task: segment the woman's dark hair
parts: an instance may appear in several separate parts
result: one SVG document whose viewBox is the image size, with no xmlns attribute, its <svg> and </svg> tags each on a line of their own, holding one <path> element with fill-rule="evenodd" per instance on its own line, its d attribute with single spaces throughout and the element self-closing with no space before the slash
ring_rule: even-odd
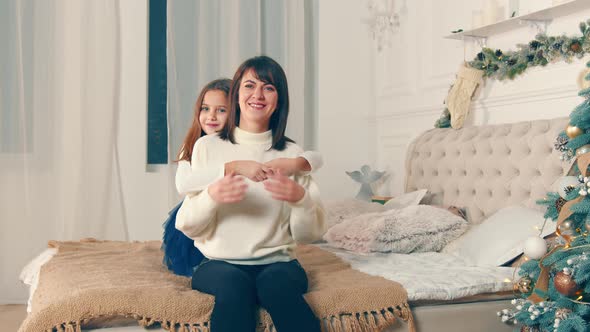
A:
<svg viewBox="0 0 590 332">
<path fill-rule="evenodd" d="M 191 161 L 193 147 L 197 139 L 205 135 L 201 127 L 199 118 L 204 98 L 207 92 L 216 90 L 221 91 L 228 97 L 231 85 L 231 79 L 223 78 L 212 81 L 203 87 L 194 105 L 194 111 L 193 122 L 187 133 L 179 151 L 177 155 L 177 161 L 184 160 Z"/>
<path fill-rule="evenodd" d="M 246 72 L 251 69 L 257 78 L 267 84 L 272 84 L 276 89 L 278 96 L 277 106 L 270 119 L 269 124 L 269 128 L 272 132 L 272 142 L 271 149 L 284 150 L 287 142 L 295 142 L 284 135 L 285 134 L 289 110 L 289 99 L 287 79 L 282 67 L 272 58 L 265 56 L 257 56 L 247 60 L 239 66 L 233 78 L 230 93 L 230 109 L 227 124 L 220 133 L 221 138 L 230 141 L 235 144 L 234 134 L 234 128 L 239 125 L 240 118 L 239 91 L 242 79 Z"/>
</svg>

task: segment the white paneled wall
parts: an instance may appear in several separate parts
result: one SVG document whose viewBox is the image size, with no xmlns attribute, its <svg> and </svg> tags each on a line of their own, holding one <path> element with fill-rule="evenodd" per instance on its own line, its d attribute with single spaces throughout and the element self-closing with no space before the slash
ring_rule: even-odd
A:
<svg viewBox="0 0 590 332">
<path fill-rule="evenodd" d="M 366 1 L 320 0 L 319 8 L 318 84 L 318 148 L 324 156 L 325 164 L 316 176 L 323 199 L 354 197 L 360 186 L 346 175 L 345 171 L 357 170 L 364 164 L 374 165 L 375 148 L 374 143 L 376 139 L 374 125 L 376 95 L 373 82 L 373 45 L 366 25 L 362 22 L 366 9 Z"/>
<path fill-rule="evenodd" d="M 481 8 L 483 1 L 454 0 L 448 1 L 425 0 L 421 1 L 403 1 L 401 30 L 394 36 L 393 46 L 380 52 L 374 52 L 374 75 L 376 95 L 376 112 L 370 123 L 375 125 L 376 152 L 375 165 L 380 169 L 388 169 L 391 175 L 389 183 L 380 189 L 379 194 L 393 194 L 403 192 L 406 150 L 411 140 L 427 129 L 431 129 L 444 108 L 443 102 L 457 70 L 464 59 L 471 60 L 481 47 L 473 41 L 464 42 L 442 38 L 458 28 L 470 29 L 473 11 Z M 507 82 L 487 80 L 474 101 L 465 126 L 484 124 L 504 123 L 567 116 L 582 99 L 577 96 L 576 79 L 588 58 L 571 63 L 559 62 L 540 68 L 529 69 L 523 76 Z M 537 29 L 524 25 L 515 30 L 494 36 L 487 39 L 487 47 L 510 50 L 520 43 L 528 43 L 537 33 Z M 590 18 L 590 9 L 572 15 L 556 18 L 548 27 L 548 35 L 580 35 L 578 23 Z"/>
</svg>

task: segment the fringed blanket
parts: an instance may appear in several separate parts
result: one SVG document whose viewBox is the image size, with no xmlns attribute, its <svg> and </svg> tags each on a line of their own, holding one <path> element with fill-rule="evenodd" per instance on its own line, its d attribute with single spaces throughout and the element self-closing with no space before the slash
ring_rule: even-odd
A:
<svg viewBox="0 0 590 332">
<path fill-rule="evenodd" d="M 42 267 L 39 284 L 33 298 L 33 311 L 21 325 L 19 332 L 59 331 L 74 332 L 97 320 L 129 318 L 136 319 L 141 326 L 160 324 L 165 330 L 173 332 L 209 332 L 209 319 L 215 299 L 211 296 L 190 289 L 190 279 L 172 274 L 162 264 L 161 242 L 123 242 L 86 240 L 79 242 L 49 242 L 50 247 L 56 247 L 59 251 L 49 262 Z M 334 255 L 315 246 L 303 245 L 296 249 L 297 257 L 307 272 L 309 281 L 309 292 L 304 296 L 316 315 L 321 318 L 323 332 L 364 331 L 379 331 L 391 325 L 399 318 L 407 322 L 410 332 L 415 331 L 412 314 L 407 303 L 407 293 L 400 284 L 351 269 L 350 265 Z M 258 330 L 266 332 L 274 331 L 272 320 L 264 310 L 260 310 Z"/>
</svg>

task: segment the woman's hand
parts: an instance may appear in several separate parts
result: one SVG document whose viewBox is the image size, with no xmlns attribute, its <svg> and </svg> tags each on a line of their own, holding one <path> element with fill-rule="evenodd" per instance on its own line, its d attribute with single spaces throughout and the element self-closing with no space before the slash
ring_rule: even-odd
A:
<svg viewBox="0 0 590 332">
<path fill-rule="evenodd" d="M 277 158 L 267 162 L 263 164 L 275 170 L 280 170 L 281 174 L 286 176 L 290 176 L 303 171 L 310 171 L 311 167 L 306 159 L 302 157 L 295 158 Z"/>
<path fill-rule="evenodd" d="M 234 172 L 231 172 L 223 178 L 217 181 L 208 187 L 208 192 L 212 199 L 218 203 L 235 203 L 241 201 L 246 193 L 247 185 L 241 177 L 237 176 Z"/>
<path fill-rule="evenodd" d="M 267 179 L 267 175 L 270 171 L 270 168 L 264 164 L 255 161 L 243 160 L 228 162 L 225 167 L 226 173 L 234 172 L 237 174 L 242 175 L 255 182 L 259 182 L 263 181 Z"/>
<path fill-rule="evenodd" d="M 293 203 L 300 201 L 304 197 L 305 193 L 305 189 L 300 185 L 286 176 L 281 173 L 281 171 L 268 173 L 269 180 L 265 181 L 264 184 L 265 189 L 271 193 L 273 198 L 277 200 Z"/>
</svg>

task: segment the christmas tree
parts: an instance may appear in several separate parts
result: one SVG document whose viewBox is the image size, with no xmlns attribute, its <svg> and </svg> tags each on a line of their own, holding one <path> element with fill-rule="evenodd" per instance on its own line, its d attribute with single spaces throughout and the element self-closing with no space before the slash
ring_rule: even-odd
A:
<svg viewBox="0 0 590 332">
<path fill-rule="evenodd" d="M 512 300 L 513 308 L 501 310 L 498 314 L 504 322 L 511 322 L 521 326 L 520 331 L 552 331 L 563 332 L 572 331 L 583 332 L 590 331 L 590 194 L 590 171 L 588 167 L 590 163 L 590 90 L 589 86 L 590 74 L 585 76 L 586 81 L 579 94 L 585 100 L 571 112 L 568 127 L 556 137 L 555 148 L 562 153 L 561 159 L 575 161 L 567 175 L 561 178 L 558 193 L 550 192 L 545 199 L 537 202 L 547 206 L 545 217 L 557 223 L 556 239 L 547 245 L 545 241 L 539 238 L 530 239 L 525 245 L 525 254 L 529 260 L 520 266 L 519 276 L 514 289 L 520 293 L 520 298 Z M 590 69 L 590 61 L 586 66 Z"/>
</svg>

